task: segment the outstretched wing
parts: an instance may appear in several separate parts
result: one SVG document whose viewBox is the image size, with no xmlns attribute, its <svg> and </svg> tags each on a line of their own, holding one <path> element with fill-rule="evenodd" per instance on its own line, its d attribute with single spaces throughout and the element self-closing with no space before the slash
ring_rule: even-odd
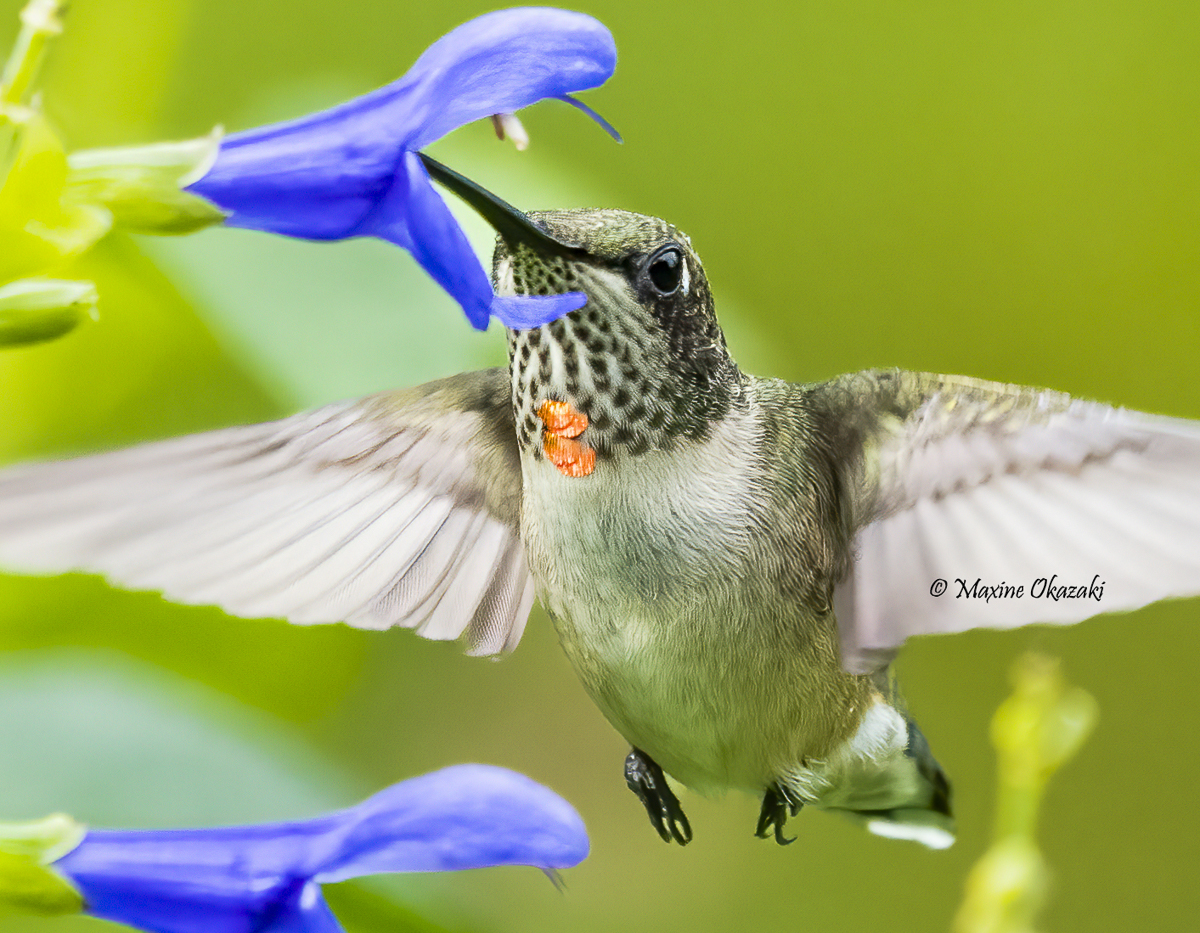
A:
<svg viewBox="0 0 1200 933">
<path fill-rule="evenodd" d="M 842 483 L 853 503 L 855 560 L 834 595 L 848 668 L 867 671 L 884 663 L 908 636 L 986 627 L 1007 628 L 1036 622 L 1066 624 L 1109 611 L 1129 610 L 1163 598 L 1200 594 L 1200 422 L 1155 416 L 1075 399 L 1059 393 L 950 376 L 890 372 L 850 375 L 812 390 L 837 430 L 846 468 Z"/>
<path fill-rule="evenodd" d="M 517 645 L 534 597 L 520 539 L 521 480 L 507 373 L 495 368 L 327 407 L 272 423 L 226 429 L 74 460 L 22 466 L 0 473 L 0 566 L 27 572 L 97 571 L 124 586 L 158 590 L 178 602 L 218 605 L 241 617 L 280 617 L 303 624 L 343 621 L 362 628 L 407 627 L 430 639 L 452 639 L 466 633 L 472 653 L 491 654 Z"/>
</svg>

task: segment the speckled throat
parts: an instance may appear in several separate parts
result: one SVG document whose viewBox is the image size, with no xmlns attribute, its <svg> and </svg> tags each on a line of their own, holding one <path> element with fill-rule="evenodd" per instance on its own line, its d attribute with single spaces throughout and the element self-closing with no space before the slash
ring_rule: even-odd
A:
<svg viewBox="0 0 1200 933">
<path fill-rule="evenodd" d="M 566 401 L 589 418 L 584 441 L 602 458 L 637 455 L 669 447 L 683 439 L 701 440 L 741 397 L 743 377 L 730 358 L 714 314 L 707 278 L 685 235 L 661 220 L 619 210 L 532 212 L 529 217 L 560 240 L 585 250 L 579 258 L 544 255 L 520 245 L 512 249 L 499 242 L 493 267 L 497 288 L 501 293 L 538 295 L 580 290 L 589 296 L 586 306 L 540 328 L 508 333 L 514 410 L 521 449 L 537 457 L 542 456 L 542 424 L 536 412 L 545 400 Z M 678 293 L 664 297 L 646 280 L 645 267 L 652 255 L 677 244 L 685 264 Z"/>
</svg>

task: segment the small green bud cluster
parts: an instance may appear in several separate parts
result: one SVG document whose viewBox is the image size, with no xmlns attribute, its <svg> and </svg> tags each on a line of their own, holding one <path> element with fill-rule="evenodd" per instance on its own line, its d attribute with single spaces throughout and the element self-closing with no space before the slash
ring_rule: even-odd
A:
<svg viewBox="0 0 1200 933">
<path fill-rule="evenodd" d="M 225 215 L 211 203 L 182 189 L 207 171 L 216 157 L 221 135 L 218 129 L 207 137 L 181 142 L 81 151 L 69 155 L 41 111 L 34 89 L 36 75 L 48 41 L 61 32 L 61 0 L 32 0 L 21 13 L 22 29 L 0 79 L 0 347 L 28 344 L 56 338 L 96 315 L 97 295 L 93 283 L 67 280 L 72 262 L 115 228 L 142 233 L 182 235 L 222 221 Z"/>
</svg>

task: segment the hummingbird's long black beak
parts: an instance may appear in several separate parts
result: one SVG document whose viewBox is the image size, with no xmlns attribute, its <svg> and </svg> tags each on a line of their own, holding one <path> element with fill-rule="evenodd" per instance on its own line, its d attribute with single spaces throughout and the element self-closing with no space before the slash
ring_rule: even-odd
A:
<svg viewBox="0 0 1200 933">
<path fill-rule="evenodd" d="M 580 248 L 561 242 L 533 223 L 527 215 L 476 183 L 423 153 L 418 153 L 426 169 L 432 177 L 472 207 L 511 245 L 524 244 L 541 253 L 577 256 L 584 252 Z"/>
</svg>

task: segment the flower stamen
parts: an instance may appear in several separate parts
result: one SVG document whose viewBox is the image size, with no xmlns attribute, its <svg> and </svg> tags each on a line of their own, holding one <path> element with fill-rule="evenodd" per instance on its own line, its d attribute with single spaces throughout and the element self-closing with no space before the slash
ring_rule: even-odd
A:
<svg viewBox="0 0 1200 933">
<path fill-rule="evenodd" d="M 522 123 L 515 113 L 493 114 L 491 118 L 498 140 L 510 139 L 518 151 L 524 151 L 529 145 L 529 136 Z"/>
</svg>

